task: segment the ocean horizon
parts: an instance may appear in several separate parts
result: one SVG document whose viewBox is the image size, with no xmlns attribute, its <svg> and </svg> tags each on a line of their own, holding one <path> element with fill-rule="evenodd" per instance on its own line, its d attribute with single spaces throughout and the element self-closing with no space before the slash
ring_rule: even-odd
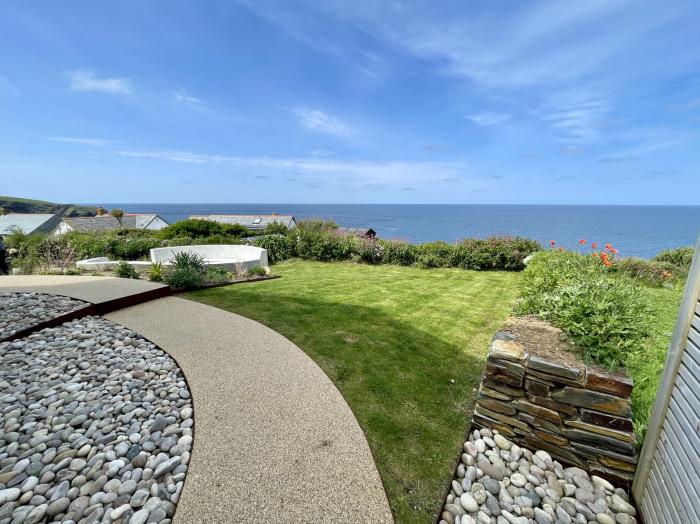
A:
<svg viewBox="0 0 700 524">
<path fill-rule="evenodd" d="M 249 204 L 217 203 L 180 204 L 176 203 L 114 203 L 101 205 L 109 209 L 117 207 L 133 213 L 156 213 L 170 223 L 195 214 L 292 214 L 296 219 L 321 218 L 335 221 L 340 227 L 372 227 L 380 238 L 405 240 L 416 243 L 435 241 L 455 242 L 467 237 L 506 236 L 522 236 L 535 239 L 546 245 L 553 239 L 557 245 L 570 249 L 590 249 L 590 242 L 610 243 L 619 250 L 621 256 L 651 258 L 662 250 L 687 245 L 694 245 L 700 233 L 700 206 L 618 205 L 537 205 L 515 204 L 294 204 L 272 203 Z M 588 241 L 584 248 L 578 246 L 581 239 Z"/>
</svg>

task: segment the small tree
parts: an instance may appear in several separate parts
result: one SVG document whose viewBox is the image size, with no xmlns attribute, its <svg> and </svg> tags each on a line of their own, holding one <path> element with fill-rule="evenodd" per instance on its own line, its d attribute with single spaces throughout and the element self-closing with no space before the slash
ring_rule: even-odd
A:
<svg viewBox="0 0 700 524">
<path fill-rule="evenodd" d="M 8 214 L 7 210 L 4 206 L 0 206 L 0 216 L 3 216 Z"/>
<path fill-rule="evenodd" d="M 122 220 L 124 215 L 124 211 L 121 209 L 115 208 L 110 211 L 110 213 L 113 217 L 117 219 L 118 222 L 120 227 L 122 226 Z"/>
<path fill-rule="evenodd" d="M 102 216 L 106 214 L 106 210 L 103 207 L 99 206 L 98 206 L 96 210 L 96 215 L 98 216 Z"/>
</svg>

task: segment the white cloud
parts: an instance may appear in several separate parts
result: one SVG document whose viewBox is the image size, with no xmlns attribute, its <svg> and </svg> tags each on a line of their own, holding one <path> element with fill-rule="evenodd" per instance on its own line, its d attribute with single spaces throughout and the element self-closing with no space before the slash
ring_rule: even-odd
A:
<svg viewBox="0 0 700 524">
<path fill-rule="evenodd" d="M 188 94 L 184 91 L 178 91 L 173 94 L 173 99 L 178 102 L 194 105 L 199 105 L 203 104 L 203 100 Z"/>
<path fill-rule="evenodd" d="M 311 177 L 330 176 L 337 180 L 341 178 L 363 183 L 384 184 L 395 184 L 435 182 L 448 179 L 454 181 L 470 176 L 467 164 L 462 161 L 426 162 L 341 160 L 313 157 L 286 158 L 255 156 L 250 157 L 195 153 L 190 151 L 172 150 L 118 150 L 116 154 L 132 158 L 160 160 L 190 164 L 205 165 L 209 164 L 227 166 L 244 174 L 256 175 L 260 173 L 269 175 L 280 174 Z"/>
<path fill-rule="evenodd" d="M 352 134 L 353 130 L 349 125 L 340 119 L 332 115 L 327 114 L 320 110 L 306 107 L 297 107 L 292 109 L 300 124 L 307 129 L 333 135 L 343 136 Z"/>
<path fill-rule="evenodd" d="M 570 146 L 563 147 L 560 151 L 562 155 L 569 156 L 579 156 L 583 154 L 584 150 L 581 148 L 577 146 L 569 145 Z"/>
<path fill-rule="evenodd" d="M 267 21 L 322 52 L 344 57 L 349 64 L 361 68 L 366 61 L 362 51 L 368 38 L 377 43 L 377 56 L 388 57 L 400 54 L 407 58 L 399 67 L 414 68 L 406 74 L 423 74 L 427 71 L 465 82 L 465 92 L 481 95 L 486 102 L 497 100 L 531 116 L 536 110 L 557 139 L 571 143 L 601 142 L 615 122 L 613 115 L 616 108 L 626 106 L 625 93 L 639 89 L 649 78 L 658 78 L 660 74 L 684 75 L 697 62 L 697 39 L 689 22 L 694 16 L 693 2 L 669 4 L 654 1 L 643 9 L 630 0 L 593 0 L 582 2 L 528 2 L 472 8 L 465 2 L 443 2 L 444 9 L 436 9 L 432 2 L 399 2 L 387 3 L 358 0 L 351 2 L 318 2 L 314 0 L 298 0 L 296 9 L 287 9 L 284 0 L 257 2 L 244 0 L 247 6 Z M 551 99 L 571 89 L 582 94 L 551 107 Z M 684 37 L 689 43 L 680 50 L 675 42 Z M 625 31 L 619 31 L 620 20 L 625 20 Z"/>
<path fill-rule="evenodd" d="M 691 133 L 686 133 L 680 135 L 660 137 L 650 140 L 635 147 L 613 153 L 605 156 L 598 160 L 602 163 L 615 163 L 635 161 L 646 155 L 669 148 L 695 138 L 695 135 Z"/>
<path fill-rule="evenodd" d="M 125 78 L 98 78 L 95 73 L 89 70 L 76 70 L 67 72 L 70 83 L 70 88 L 77 91 L 92 91 L 110 94 L 125 95 L 133 94 L 134 90 L 132 80 Z"/>
<path fill-rule="evenodd" d="M 0 95 L 15 95 L 19 94 L 19 90 L 13 86 L 11 82 L 4 76 L 0 75 Z"/>
<path fill-rule="evenodd" d="M 469 114 L 465 117 L 474 123 L 479 126 L 496 126 L 504 123 L 510 120 L 511 116 L 505 113 L 483 112 L 484 113 L 473 114 Z"/>
<path fill-rule="evenodd" d="M 112 145 L 116 142 L 112 140 L 97 138 L 73 137 L 50 137 L 49 140 L 53 141 L 95 147 L 102 147 Z"/>
</svg>

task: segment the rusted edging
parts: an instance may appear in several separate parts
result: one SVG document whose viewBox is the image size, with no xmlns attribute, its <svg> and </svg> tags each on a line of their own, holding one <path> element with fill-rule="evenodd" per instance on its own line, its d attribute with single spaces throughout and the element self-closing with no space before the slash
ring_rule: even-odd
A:
<svg viewBox="0 0 700 524">
<path fill-rule="evenodd" d="M 12 341 L 18 339 L 31 335 L 32 333 L 40 330 L 59 326 L 67 322 L 88 316 L 102 316 L 108 313 L 171 295 L 173 290 L 168 286 L 164 286 L 158 288 L 93 304 L 88 303 L 86 306 L 41 322 L 18 331 L 6 337 L 0 339 L 0 342 Z M 67 295 L 54 294 L 62 297 Z M 74 297 L 66 297 L 81 300 Z"/>
<path fill-rule="evenodd" d="M 241 280 L 237 281 L 218 283 L 211 284 L 196 288 L 197 289 L 171 289 L 172 294 L 178 294 L 192 292 L 214 288 L 230 286 L 234 285 L 258 282 L 277 279 L 282 277 L 279 275 L 271 275 L 269 276 L 260 277 L 253 279 Z"/>
</svg>

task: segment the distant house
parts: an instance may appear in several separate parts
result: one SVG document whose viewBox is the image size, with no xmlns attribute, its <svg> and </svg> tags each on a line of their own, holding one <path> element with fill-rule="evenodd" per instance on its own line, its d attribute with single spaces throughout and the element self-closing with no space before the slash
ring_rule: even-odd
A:
<svg viewBox="0 0 700 524">
<path fill-rule="evenodd" d="M 18 231 L 26 234 L 43 233 L 50 233 L 61 223 L 61 218 L 54 214 L 24 213 L 8 213 L 10 214 L 0 215 L 0 235 L 4 236 Z"/>
<path fill-rule="evenodd" d="M 121 225 L 117 218 L 109 215 L 105 215 L 90 217 L 64 217 L 59 226 L 55 229 L 54 234 L 63 234 L 71 231 L 88 232 L 92 232 L 112 230 L 121 228 L 128 229 L 160 230 L 169 225 L 166 221 L 156 214 L 141 214 L 125 213 L 122 218 Z"/>
<path fill-rule="evenodd" d="M 341 234 L 355 236 L 363 238 L 372 239 L 376 239 L 376 231 L 371 228 L 342 228 L 340 227 L 336 230 Z"/>
<path fill-rule="evenodd" d="M 296 227 L 296 222 L 293 216 L 289 215 L 279 215 L 275 214 L 265 215 L 240 215 L 219 214 L 215 215 L 193 215 L 188 218 L 192 219 L 196 219 L 212 221 L 227 224 L 238 224 L 252 231 L 263 231 L 269 224 L 278 223 L 283 225 L 290 229 Z"/>
</svg>

